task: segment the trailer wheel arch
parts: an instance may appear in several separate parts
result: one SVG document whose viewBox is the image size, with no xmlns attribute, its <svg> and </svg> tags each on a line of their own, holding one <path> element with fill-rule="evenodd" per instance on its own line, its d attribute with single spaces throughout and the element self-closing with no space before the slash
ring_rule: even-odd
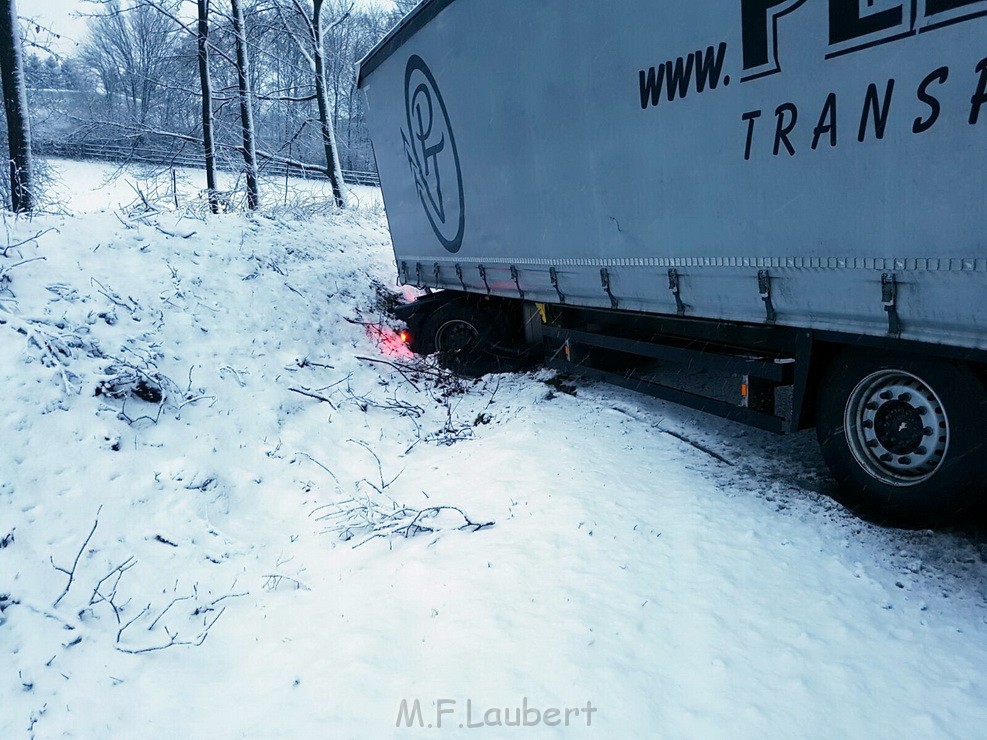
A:
<svg viewBox="0 0 987 740">
<path fill-rule="evenodd" d="M 841 344 L 817 340 L 810 337 L 806 362 L 807 366 L 800 380 L 802 387 L 795 389 L 796 395 L 793 406 L 792 431 L 806 431 L 816 428 L 817 421 L 819 390 L 831 364 L 845 347 Z"/>
<path fill-rule="evenodd" d="M 397 316 L 407 323 L 412 335 L 411 347 L 417 354 L 428 355 L 442 351 L 440 334 L 452 332 L 460 334 L 459 339 L 464 339 L 464 332 L 473 333 L 478 345 L 463 355 L 464 346 L 446 354 L 442 360 L 452 371 L 465 376 L 475 376 L 511 368 L 522 362 L 521 356 L 513 354 L 522 346 L 524 330 L 522 319 L 523 306 L 520 301 L 453 291 L 443 291 L 425 297 L 399 311 Z M 484 353 L 491 361 L 484 361 Z"/>
<path fill-rule="evenodd" d="M 816 429 L 819 397 L 822 386 L 833 362 L 837 361 L 844 352 L 890 353 L 910 357 L 936 357 L 935 349 L 926 344 L 917 344 L 897 342 L 893 348 L 886 343 L 871 337 L 855 335 L 845 337 L 820 339 L 809 331 L 809 351 L 800 361 L 805 361 L 807 366 L 801 381 L 803 385 L 801 395 L 797 397 L 793 410 L 792 431 L 806 431 Z M 947 363 L 951 357 L 954 362 L 971 368 L 987 388 L 987 355 L 981 353 L 968 361 L 960 360 L 956 354 L 943 355 L 942 360 Z"/>
</svg>

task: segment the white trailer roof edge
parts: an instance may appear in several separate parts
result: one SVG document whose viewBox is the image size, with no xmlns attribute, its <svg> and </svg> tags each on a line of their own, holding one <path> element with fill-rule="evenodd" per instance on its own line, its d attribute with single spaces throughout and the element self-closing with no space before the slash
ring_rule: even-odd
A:
<svg viewBox="0 0 987 740">
<path fill-rule="evenodd" d="M 383 38 L 357 65 L 357 88 L 362 88 L 366 78 L 403 45 L 408 40 L 456 0 L 425 0 L 414 9 Z"/>
</svg>

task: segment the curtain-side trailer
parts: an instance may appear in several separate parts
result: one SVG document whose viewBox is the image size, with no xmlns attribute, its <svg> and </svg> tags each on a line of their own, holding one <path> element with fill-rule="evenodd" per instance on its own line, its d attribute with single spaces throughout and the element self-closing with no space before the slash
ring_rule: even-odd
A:
<svg viewBox="0 0 987 740">
<path fill-rule="evenodd" d="M 979 503 L 987 473 L 987 0 L 714 0 L 662 3 L 646 0 L 425 0 L 362 61 L 359 69 L 401 283 L 437 291 L 403 310 L 418 350 L 474 370 L 507 347 L 538 346 L 552 367 L 619 385 L 778 433 L 815 428 L 844 503 L 864 516 L 901 524 L 922 524 L 950 517 Z M 670 382 L 663 370 L 677 366 L 736 377 L 735 398 L 710 385 Z"/>
</svg>

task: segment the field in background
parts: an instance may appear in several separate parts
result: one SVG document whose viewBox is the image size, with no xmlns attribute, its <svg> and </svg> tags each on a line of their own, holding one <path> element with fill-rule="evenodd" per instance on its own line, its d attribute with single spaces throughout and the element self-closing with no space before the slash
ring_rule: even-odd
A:
<svg viewBox="0 0 987 740">
<path fill-rule="evenodd" d="M 140 201 L 142 196 L 174 207 L 177 192 L 178 209 L 204 206 L 205 170 L 186 168 L 170 168 L 153 165 L 132 164 L 124 166 L 105 162 L 58 159 L 46 159 L 52 179 L 47 188 L 46 200 L 61 209 L 78 214 L 123 207 Z M 323 204 L 327 212 L 333 210 L 331 186 L 326 178 L 274 177 L 261 177 L 261 196 L 265 208 L 281 208 L 304 207 L 307 211 Z M 348 185 L 352 207 L 364 210 L 382 210 L 383 204 L 379 188 L 365 185 Z M 241 178 L 233 173 L 219 171 L 218 176 L 220 190 L 226 192 L 235 209 L 240 209 L 245 198 Z"/>
</svg>

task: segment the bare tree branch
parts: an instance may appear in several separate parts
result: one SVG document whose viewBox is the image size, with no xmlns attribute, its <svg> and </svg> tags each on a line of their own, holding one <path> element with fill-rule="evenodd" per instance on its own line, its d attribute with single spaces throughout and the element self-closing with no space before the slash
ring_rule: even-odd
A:
<svg viewBox="0 0 987 740">
<path fill-rule="evenodd" d="M 66 569 L 56 565 L 50 557 L 50 561 L 55 570 L 63 573 L 68 576 L 68 580 L 63 591 L 53 603 L 53 608 L 57 608 L 62 599 L 68 594 L 73 583 L 80 558 L 88 545 L 98 526 L 102 506 L 101 504 L 97 511 L 95 519 L 92 528 L 79 549 L 72 564 L 71 569 Z"/>
</svg>

